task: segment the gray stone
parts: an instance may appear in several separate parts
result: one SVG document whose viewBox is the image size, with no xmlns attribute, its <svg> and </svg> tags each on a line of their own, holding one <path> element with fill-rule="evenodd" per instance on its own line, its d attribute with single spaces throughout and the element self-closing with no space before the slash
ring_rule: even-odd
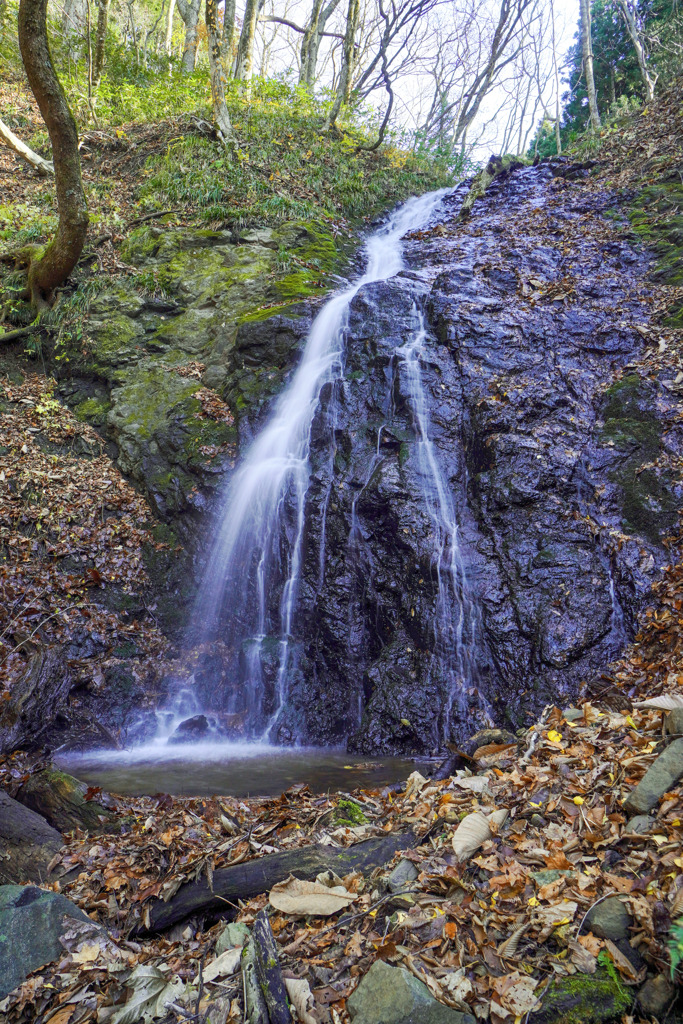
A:
<svg viewBox="0 0 683 1024">
<path fill-rule="evenodd" d="M 29 974 L 60 956 L 65 951 L 58 938 L 66 931 L 64 917 L 72 918 L 92 924 L 91 919 L 73 903 L 60 894 L 46 891 L 34 886 L 7 885 L 0 887 L 0 998 L 3 998 L 24 981 Z"/>
<path fill-rule="evenodd" d="M 638 1002 L 643 1013 L 647 1015 L 658 1017 L 665 1011 L 676 995 L 676 988 L 665 974 L 661 974 L 653 978 L 648 979 L 638 992 Z"/>
<path fill-rule="evenodd" d="M 632 919 L 627 909 L 618 896 L 610 896 L 591 909 L 586 918 L 586 926 L 597 936 L 614 941 L 628 937 Z"/>
<path fill-rule="evenodd" d="M 664 719 L 664 729 L 667 736 L 674 737 L 678 737 L 683 736 L 683 707 L 669 712 Z"/>
<path fill-rule="evenodd" d="M 675 740 L 664 750 L 650 767 L 641 780 L 624 802 L 624 808 L 631 814 L 644 814 L 654 809 L 663 795 L 674 787 L 683 775 L 683 738 Z"/>
<path fill-rule="evenodd" d="M 639 814 L 630 819 L 624 829 L 624 834 L 644 834 L 650 831 L 653 826 L 655 820 L 652 816 L 644 814 Z"/>
<path fill-rule="evenodd" d="M 548 885 L 562 877 L 570 878 L 576 873 L 569 869 L 538 869 L 540 870 L 530 872 L 530 877 L 535 881 L 538 886 Z"/>
<path fill-rule="evenodd" d="M 347 1004 L 353 1024 L 475 1024 L 475 1018 L 468 1014 L 464 1014 L 436 1001 L 425 985 L 403 968 L 391 966 L 381 961 L 376 961 L 350 997 Z"/>
<path fill-rule="evenodd" d="M 43 817 L 9 797 L 4 791 L 0 790 L 0 884 L 44 881 L 47 877 L 47 869 L 50 862 L 63 845 L 62 837 Z"/>
<path fill-rule="evenodd" d="M 217 939 L 215 952 L 217 956 L 229 949 L 237 947 L 243 947 L 250 934 L 249 928 L 245 924 L 237 922 L 227 923 Z"/>
<path fill-rule="evenodd" d="M 418 878 L 419 871 L 415 864 L 410 860 L 403 857 L 389 875 L 387 881 L 387 887 L 393 894 L 408 886 Z"/>
</svg>

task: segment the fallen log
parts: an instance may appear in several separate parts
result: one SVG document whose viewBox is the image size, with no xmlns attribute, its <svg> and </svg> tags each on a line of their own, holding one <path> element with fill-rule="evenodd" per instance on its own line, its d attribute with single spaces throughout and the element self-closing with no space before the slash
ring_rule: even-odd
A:
<svg viewBox="0 0 683 1024">
<path fill-rule="evenodd" d="M 51 161 L 47 161 L 32 150 L 16 136 L 2 120 L 0 120 L 0 140 L 9 148 L 28 163 L 42 176 L 54 176 L 54 165 Z"/>
<path fill-rule="evenodd" d="M 413 833 L 402 833 L 368 840 L 347 848 L 314 845 L 268 855 L 214 871 L 212 889 L 205 879 L 183 885 L 168 902 L 157 900 L 150 907 L 148 928 L 140 926 L 136 931 L 140 935 L 161 931 L 195 914 L 226 910 L 226 904 L 267 892 L 276 884 L 292 874 L 303 879 L 315 878 L 321 872 L 331 870 L 341 876 L 356 871 L 368 873 L 390 861 L 397 852 L 412 848 L 418 843 Z"/>
</svg>

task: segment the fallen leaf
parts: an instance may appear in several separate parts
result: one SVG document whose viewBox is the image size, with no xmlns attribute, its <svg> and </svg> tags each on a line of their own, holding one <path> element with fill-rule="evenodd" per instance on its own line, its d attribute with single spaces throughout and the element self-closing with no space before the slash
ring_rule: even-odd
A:
<svg viewBox="0 0 683 1024">
<path fill-rule="evenodd" d="M 471 857 L 484 842 L 492 837 L 493 833 L 490 824 L 499 827 L 504 823 L 507 817 L 507 810 L 503 809 L 493 812 L 489 817 L 480 812 L 474 812 L 464 817 L 452 836 L 452 846 L 458 860 L 462 861 Z"/>
<path fill-rule="evenodd" d="M 327 916 L 337 913 L 349 906 L 357 897 L 341 886 L 329 887 L 290 876 L 284 881 L 276 884 L 270 891 L 269 902 L 276 910 L 295 916 L 304 916 L 308 915 Z"/>
<path fill-rule="evenodd" d="M 314 998 L 307 980 L 302 979 L 284 978 L 285 985 L 288 996 L 296 1011 L 299 1021 L 303 1024 L 319 1024 L 318 1018 L 311 1012 L 314 1008 Z"/>
<path fill-rule="evenodd" d="M 241 947 L 236 947 L 227 950 L 206 966 L 202 973 L 203 980 L 207 982 L 220 978 L 232 975 L 237 969 L 239 965 L 242 951 Z"/>
</svg>

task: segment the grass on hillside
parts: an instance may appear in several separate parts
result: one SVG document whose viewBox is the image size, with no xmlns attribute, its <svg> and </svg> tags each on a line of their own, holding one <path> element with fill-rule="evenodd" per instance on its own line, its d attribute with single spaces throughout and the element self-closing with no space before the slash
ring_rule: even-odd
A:
<svg viewBox="0 0 683 1024">
<path fill-rule="evenodd" d="M 165 58 L 150 56 L 148 69 L 139 65 L 130 49 L 110 38 L 103 80 L 89 102 L 85 61 L 67 54 L 58 34 L 52 36 L 53 57 L 85 141 L 83 170 L 94 234 L 112 228 L 119 234 L 125 221 L 142 212 L 173 207 L 185 218 L 212 224 L 269 224 L 310 217 L 335 220 L 356 219 L 371 215 L 410 196 L 453 183 L 458 174 L 444 163 L 402 150 L 397 137 L 374 154 L 359 149 L 374 142 L 376 111 L 351 111 L 337 133 L 322 133 L 328 103 L 283 80 L 256 80 L 249 100 L 239 83 L 228 83 L 228 103 L 235 130 L 238 152 L 232 158 L 213 137 L 208 70 L 201 65 L 193 75 L 183 75 Z M 37 150 L 48 155 L 50 144 L 25 82 L 15 34 L 6 30 L 0 42 L 0 79 L 9 84 L 0 90 L 0 107 L 9 126 Z M 32 187 L 0 205 L 0 238 L 9 242 L 41 239 L 54 230 L 56 212 L 51 188 L 31 177 Z M 16 24 L 12 2 L 7 25 Z"/>
</svg>

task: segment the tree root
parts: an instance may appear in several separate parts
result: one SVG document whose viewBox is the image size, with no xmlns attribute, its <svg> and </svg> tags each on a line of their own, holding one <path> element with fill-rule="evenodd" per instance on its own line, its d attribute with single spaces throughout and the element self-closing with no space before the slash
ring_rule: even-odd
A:
<svg viewBox="0 0 683 1024">
<path fill-rule="evenodd" d="M 35 333 L 39 330 L 40 325 L 33 323 L 25 327 L 4 333 L 0 333 L 0 343 L 10 343 Z"/>
</svg>

